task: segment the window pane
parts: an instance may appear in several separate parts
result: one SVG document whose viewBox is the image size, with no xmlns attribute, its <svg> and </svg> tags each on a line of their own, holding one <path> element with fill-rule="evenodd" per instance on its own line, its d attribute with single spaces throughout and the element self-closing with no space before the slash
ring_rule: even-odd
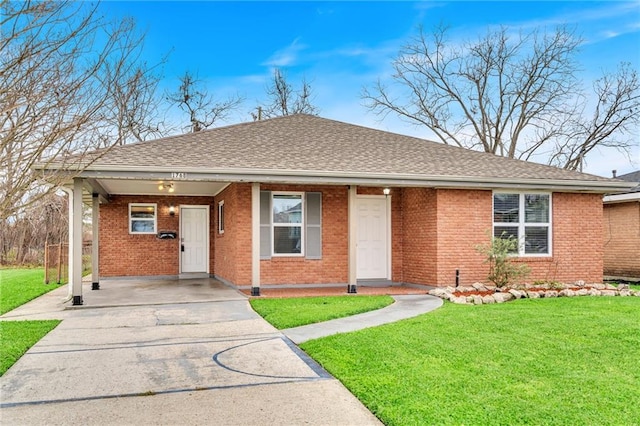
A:
<svg viewBox="0 0 640 426">
<path fill-rule="evenodd" d="M 494 237 L 497 238 L 508 239 L 512 236 L 518 242 L 518 227 L 495 226 L 494 229 Z M 518 253 L 518 243 L 513 250 L 510 250 L 510 253 Z"/>
<path fill-rule="evenodd" d="M 508 194 L 496 193 L 494 196 L 494 222 L 499 223 L 515 223 L 519 222 L 519 194 Z"/>
<path fill-rule="evenodd" d="M 147 232 L 151 233 L 155 232 L 154 225 L 154 221 L 150 220 L 132 220 L 131 223 L 131 232 Z"/>
<path fill-rule="evenodd" d="M 525 227 L 525 254 L 549 254 L 548 235 L 548 227 Z"/>
<path fill-rule="evenodd" d="M 530 223 L 549 223 L 549 195 L 525 194 L 525 222 Z"/>
<path fill-rule="evenodd" d="M 279 254 L 297 254 L 301 253 L 301 227 L 297 226 L 274 226 L 274 253 Z"/>
<path fill-rule="evenodd" d="M 494 226 L 494 237 L 497 238 L 502 238 L 507 239 L 512 236 L 517 239 L 518 237 L 518 227 L 517 227 L 496 226 L 495 228 Z"/>
<path fill-rule="evenodd" d="M 131 218 L 149 218 L 153 219 L 155 216 L 155 206 L 149 206 L 131 205 Z"/>
<path fill-rule="evenodd" d="M 302 199 L 300 195 L 273 195 L 273 223 L 302 223 Z"/>
</svg>

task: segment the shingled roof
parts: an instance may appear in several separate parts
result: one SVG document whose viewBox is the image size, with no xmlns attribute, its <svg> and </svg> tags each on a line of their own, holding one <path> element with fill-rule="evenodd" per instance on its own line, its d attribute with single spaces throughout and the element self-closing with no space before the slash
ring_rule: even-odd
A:
<svg viewBox="0 0 640 426">
<path fill-rule="evenodd" d="M 133 170 L 152 172 L 179 170 L 212 174 L 216 173 L 283 174 L 302 177 L 331 176 L 338 178 L 370 178 L 424 181 L 489 182 L 539 182 L 548 185 L 550 181 L 594 188 L 606 187 L 609 192 L 617 182 L 611 179 L 449 146 L 426 140 L 308 115 L 299 114 L 289 116 L 228 126 L 112 148 L 87 168 L 87 176 L 93 171 Z M 50 163 L 44 168 L 56 168 L 55 163 Z"/>
</svg>

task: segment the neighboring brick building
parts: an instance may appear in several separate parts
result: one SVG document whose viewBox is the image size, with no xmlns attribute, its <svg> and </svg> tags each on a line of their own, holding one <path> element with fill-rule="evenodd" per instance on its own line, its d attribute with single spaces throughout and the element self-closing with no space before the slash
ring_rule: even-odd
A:
<svg viewBox="0 0 640 426">
<path fill-rule="evenodd" d="M 458 272 L 461 285 L 485 280 L 489 268 L 475 247 L 505 233 L 516 236 L 521 244 L 517 258 L 532 268 L 529 280 L 601 281 L 603 276 L 602 195 L 631 188 L 619 181 L 491 155 L 307 115 L 293 115 L 117 147 L 101 155 L 73 180 L 73 211 L 81 212 L 80 198 L 89 191 L 93 196 L 95 232 L 98 236 L 95 254 L 100 279 L 123 277 L 177 277 L 212 276 L 240 287 L 250 287 L 256 295 L 261 285 L 347 285 L 352 292 L 358 283 L 386 282 L 442 286 L 454 284 Z M 44 170 L 65 168 L 62 162 L 40 167 Z M 73 293 L 81 304 L 81 287 Z"/>
<path fill-rule="evenodd" d="M 640 171 L 618 176 L 619 179 L 638 184 L 637 186 L 627 193 L 609 195 L 604 198 L 604 219 L 603 223 L 604 235 L 604 273 L 607 278 L 640 281 Z"/>
</svg>

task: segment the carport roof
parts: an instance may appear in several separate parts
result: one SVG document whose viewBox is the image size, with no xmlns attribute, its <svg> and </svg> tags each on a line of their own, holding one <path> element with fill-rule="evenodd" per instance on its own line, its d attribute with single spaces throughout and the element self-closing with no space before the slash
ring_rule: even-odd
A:
<svg viewBox="0 0 640 426">
<path fill-rule="evenodd" d="M 196 180 L 311 182 L 369 184 L 404 184 L 432 186 L 469 186 L 498 187 L 506 184 L 545 188 L 556 187 L 581 191 L 611 192 L 618 190 L 628 190 L 630 184 L 611 179 L 459 148 L 417 138 L 364 127 L 310 115 L 300 114 L 245 123 L 115 147 L 105 151 L 95 151 L 92 163 L 86 167 L 80 176 L 98 178 L 161 178 L 168 173 L 183 173 Z M 59 170 L 71 163 L 68 158 L 39 165 L 36 169 Z"/>
</svg>

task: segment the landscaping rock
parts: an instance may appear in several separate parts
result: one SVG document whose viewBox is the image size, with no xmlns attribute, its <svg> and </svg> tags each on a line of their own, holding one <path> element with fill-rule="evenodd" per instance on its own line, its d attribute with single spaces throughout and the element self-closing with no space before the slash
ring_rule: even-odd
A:
<svg viewBox="0 0 640 426">
<path fill-rule="evenodd" d="M 497 303 L 502 303 L 507 302 L 514 299 L 514 296 L 510 293 L 506 292 L 508 293 L 498 293 L 494 294 L 494 298 Z"/>
<path fill-rule="evenodd" d="M 436 288 L 431 290 L 430 290 L 428 294 L 448 300 L 451 294 L 444 289 L 442 288 Z"/>
<path fill-rule="evenodd" d="M 542 298 L 586 296 L 635 296 L 640 297 L 640 291 L 633 290 L 626 284 L 621 284 L 617 287 L 610 284 L 587 284 L 583 281 L 578 281 L 574 284 L 569 285 L 553 281 L 547 281 L 534 284 L 524 284 L 507 288 L 502 288 L 477 282 L 469 286 L 454 287 L 450 286 L 431 289 L 428 294 L 459 304 L 473 304 L 477 305 L 484 304 L 502 303 L 513 300 L 524 298 L 530 298 L 534 299 Z"/>
<path fill-rule="evenodd" d="M 486 291 L 488 291 L 487 287 L 484 284 L 480 283 L 476 283 L 472 284 L 472 286 L 475 290 L 483 292 Z"/>
<path fill-rule="evenodd" d="M 487 295 L 482 297 L 483 304 L 494 304 L 496 301 L 494 297 L 495 296 Z"/>
<path fill-rule="evenodd" d="M 572 297 L 576 295 L 576 292 L 572 290 L 568 289 L 562 289 L 558 294 L 559 297 Z"/>
<path fill-rule="evenodd" d="M 510 289 L 509 292 L 515 299 L 519 299 L 527 296 L 525 292 L 513 289 Z"/>
</svg>

